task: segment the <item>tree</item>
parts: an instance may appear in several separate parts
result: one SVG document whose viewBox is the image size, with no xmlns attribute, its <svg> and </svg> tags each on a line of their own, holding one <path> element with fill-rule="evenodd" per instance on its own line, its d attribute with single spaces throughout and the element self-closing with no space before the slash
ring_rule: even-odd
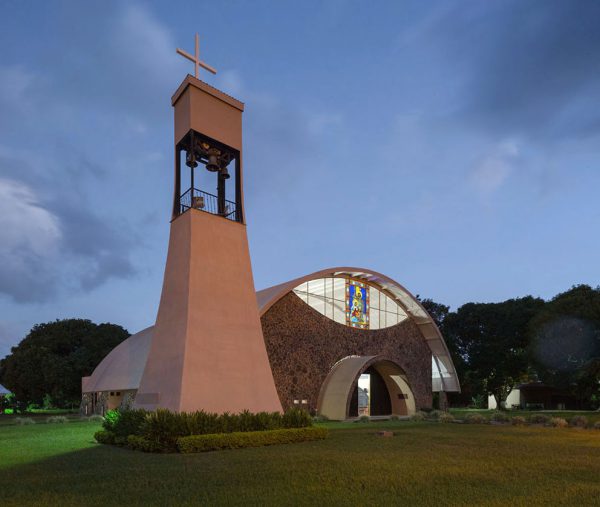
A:
<svg viewBox="0 0 600 507">
<path fill-rule="evenodd" d="M 531 324 L 531 341 L 529 349 L 530 360 L 533 368 L 537 374 L 545 383 L 571 392 L 583 405 L 595 405 L 600 395 L 600 314 L 600 288 L 592 288 L 586 285 L 579 285 L 554 297 L 534 319 Z"/>
<path fill-rule="evenodd" d="M 428 298 L 421 300 L 417 294 L 417 298 L 428 313 L 432 318 L 440 330 L 441 332 L 443 329 L 443 324 L 445 319 L 449 312 L 449 306 L 436 302 Z"/>
<path fill-rule="evenodd" d="M 508 300 L 501 303 L 467 303 L 454 312 L 447 315 L 444 321 L 444 330 L 448 345 L 456 360 L 455 365 L 462 370 L 463 379 L 469 382 L 474 395 L 480 393 L 494 396 L 498 407 L 505 401 L 512 388 L 527 377 L 529 366 L 527 353 L 529 337 L 528 326 L 531 320 L 544 306 L 543 300 L 529 296 L 521 298 Z"/>
<path fill-rule="evenodd" d="M 50 395 L 55 406 L 64 407 L 79 403 L 81 396 L 81 377 L 90 375 L 99 362 L 117 345 L 129 336 L 128 332 L 120 326 L 108 323 L 96 324 L 88 320 L 78 319 L 67 319 L 35 325 L 27 336 L 15 347 L 11 348 L 11 354 L 0 361 L 0 382 L 13 392 L 18 400 L 29 403 L 42 404 L 46 395 Z"/>
</svg>

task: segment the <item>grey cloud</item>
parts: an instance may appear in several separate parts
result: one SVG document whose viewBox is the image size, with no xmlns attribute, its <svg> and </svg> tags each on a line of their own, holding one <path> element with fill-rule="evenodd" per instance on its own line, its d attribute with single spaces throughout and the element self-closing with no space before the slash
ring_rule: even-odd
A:
<svg viewBox="0 0 600 507">
<path fill-rule="evenodd" d="M 111 224 L 83 206 L 79 206 L 65 195 L 53 189 L 53 201 L 35 204 L 31 209 L 43 209 L 42 216 L 50 222 L 58 224 L 60 235 L 40 240 L 42 244 L 46 244 L 50 250 L 44 252 L 29 243 L 26 238 L 31 238 L 31 232 L 20 241 L 18 230 L 2 230 L 3 237 L 12 238 L 13 246 L 6 244 L 0 251 L 0 292 L 17 302 L 24 303 L 45 302 L 66 290 L 89 291 L 101 285 L 110 279 L 130 277 L 137 273 L 130 256 L 136 245 L 136 237 L 126 223 Z M 27 221 L 36 219 L 33 213 L 23 219 L 22 227 L 43 231 Z M 8 221 L 4 226 L 15 228 L 15 222 Z"/>
<path fill-rule="evenodd" d="M 12 254 L 19 257 L 18 262 L 13 258 L 0 258 L 0 294 L 4 294 L 19 303 L 37 303 L 49 300 L 56 295 L 59 284 L 59 273 L 54 268 L 52 260 L 28 251 L 19 251 Z"/>
<path fill-rule="evenodd" d="M 564 137 L 598 134 L 600 112 L 594 105 L 600 98 L 600 71 L 598 65 L 600 54 L 600 3 L 589 0 L 573 1 L 554 0 L 525 2 L 515 1 L 492 5 L 485 3 L 459 4 L 432 27 L 439 51 L 443 51 L 458 73 L 463 72 L 462 105 L 456 113 L 495 131 L 537 136 Z"/>
</svg>

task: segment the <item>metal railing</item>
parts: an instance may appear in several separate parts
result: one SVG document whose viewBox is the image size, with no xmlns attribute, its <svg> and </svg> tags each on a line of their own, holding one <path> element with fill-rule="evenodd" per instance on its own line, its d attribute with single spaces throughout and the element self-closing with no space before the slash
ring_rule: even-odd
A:
<svg viewBox="0 0 600 507">
<path fill-rule="evenodd" d="M 225 199 L 219 207 L 219 198 L 216 196 L 195 188 L 190 188 L 180 196 L 180 214 L 192 208 L 202 211 L 221 216 L 232 221 L 242 222 L 237 210 L 236 203 Z"/>
</svg>

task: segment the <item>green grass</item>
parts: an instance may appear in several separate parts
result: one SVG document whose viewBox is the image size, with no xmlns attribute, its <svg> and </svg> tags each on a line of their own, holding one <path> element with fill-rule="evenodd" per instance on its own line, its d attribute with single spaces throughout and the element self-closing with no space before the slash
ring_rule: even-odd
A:
<svg viewBox="0 0 600 507">
<path fill-rule="evenodd" d="M 0 426 L 0 505 L 199 505 L 203 504 L 264 505 L 558 505 L 593 505 L 600 497 L 600 431 L 571 429 L 399 422 L 382 423 L 358 423 L 347 428 L 328 423 L 331 436 L 323 441 L 190 455 L 165 455 L 145 454 L 93 443 L 92 435 L 100 426 L 94 423 L 73 423 L 60 425 Z M 377 437 L 374 431 L 390 427 L 397 435 L 392 438 Z"/>
</svg>

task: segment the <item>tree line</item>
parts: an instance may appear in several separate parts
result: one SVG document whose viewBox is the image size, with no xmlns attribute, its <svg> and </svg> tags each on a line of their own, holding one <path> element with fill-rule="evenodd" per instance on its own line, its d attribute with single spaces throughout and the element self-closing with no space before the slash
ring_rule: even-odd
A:
<svg viewBox="0 0 600 507">
<path fill-rule="evenodd" d="M 468 303 L 451 312 L 448 306 L 426 299 L 421 302 L 436 322 L 445 339 L 460 380 L 462 393 L 450 395 L 451 405 L 481 405 L 489 396 L 494 396 L 499 408 L 514 387 L 522 383 L 538 381 L 561 390 L 577 399 L 580 408 L 597 409 L 600 405 L 600 287 L 593 288 L 587 285 L 577 285 L 547 301 L 530 296 L 493 303 Z"/>
</svg>

